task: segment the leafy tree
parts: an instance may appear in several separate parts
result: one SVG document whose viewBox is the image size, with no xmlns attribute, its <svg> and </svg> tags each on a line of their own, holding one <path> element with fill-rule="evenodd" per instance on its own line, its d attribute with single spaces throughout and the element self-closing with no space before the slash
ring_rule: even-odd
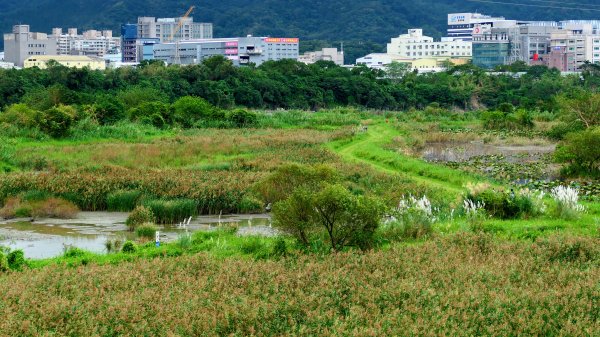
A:
<svg viewBox="0 0 600 337">
<path fill-rule="evenodd" d="M 96 103 L 94 104 L 93 109 L 95 116 L 99 123 L 104 124 L 112 124 L 121 120 L 126 117 L 125 108 L 121 102 L 115 98 L 111 96 L 106 95 L 104 96 L 99 96 Z"/>
<path fill-rule="evenodd" d="M 374 234 L 379 225 L 382 216 L 383 206 L 378 200 L 362 196 L 355 196 L 341 185 L 325 185 L 320 192 L 315 193 L 305 189 L 298 189 L 287 199 L 276 204 L 274 210 L 274 214 L 276 225 L 280 226 L 296 236 L 300 242 L 306 245 L 310 242 L 311 233 L 321 231 L 325 232 L 332 250 L 339 251 L 349 245 L 356 246 L 366 250 L 372 246 Z"/>
<path fill-rule="evenodd" d="M 316 191 L 325 183 L 337 183 L 340 179 L 339 173 L 332 167 L 325 165 L 310 166 L 295 164 L 288 164 L 280 167 L 273 173 L 255 186 L 256 191 L 266 203 L 273 203 L 284 200 L 290 196 L 296 188 L 304 188 L 310 191 Z"/>
<path fill-rule="evenodd" d="M 403 63 L 395 61 L 392 62 L 392 63 L 386 66 L 386 70 L 385 70 L 388 77 L 389 78 L 393 80 L 398 81 L 404 77 L 404 76 L 410 72 L 410 67 L 408 63 Z"/>
<path fill-rule="evenodd" d="M 574 98 L 570 98 L 563 96 L 557 98 L 564 118 L 568 122 L 580 122 L 584 124 L 586 128 L 592 127 L 600 124 L 600 94 L 594 93 L 594 94 L 585 92 L 577 94 Z"/>
</svg>

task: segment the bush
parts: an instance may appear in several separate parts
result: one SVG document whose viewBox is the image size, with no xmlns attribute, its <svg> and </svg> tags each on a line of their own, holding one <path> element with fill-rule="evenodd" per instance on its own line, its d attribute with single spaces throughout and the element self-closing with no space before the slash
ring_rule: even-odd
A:
<svg viewBox="0 0 600 337">
<path fill-rule="evenodd" d="M 130 213 L 126 221 L 126 224 L 130 231 L 134 231 L 137 227 L 143 224 L 149 223 L 153 223 L 155 218 L 153 213 L 151 209 L 143 206 L 138 206 Z"/>
<path fill-rule="evenodd" d="M 583 124 L 579 122 L 572 123 L 560 123 L 552 127 L 547 133 L 548 137 L 554 140 L 563 140 L 567 134 L 584 130 L 585 128 Z"/>
<path fill-rule="evenodd" d="M 147 200 L 143 203 L 145 207 L 151 210 L 157 224 L 175 224 L 184 220 L 191 216 L 195 216 L 197 214 L 198 204 L 195 200 L 189 199 L 156 199 L 152 200 Z"/>
<path fill-rule="evenodd" d="M 10 269 L 14 270 L 21 271 L 26 264 L 26 261 L 24 256 L 24 252 L 21 250 L 13 250 L 8 254 L 7 259 Z"/>
<path fill-rule="evenodd" d="M 600 127 L 578 132 L 568 134 L 565 138 L 559 145 L 555 154 L 555 159 L 560 162 L 566 163 L 569 165 L 563 170 L 563 174 L 568 175 L 600 175 Z"/>
<path fill-rule="evenodd" d="M 158 227 L 153 224 L 144 224 L 139 226 L 134 230 L 136 231 L 136 235 L 141 238 L 154 239 L 157 231 L 158 231 Z"/>
<path fill-rule="evenodd" d="M 257 124 L 258 118 L 257 114 L 244 109 L 235 109 L 233 110 L 227 111 L 226 116 L 227 120 L 233 123 L 234 126 L 239 127 L 244 127 L 253 126 Z"/>
<path fill-rule="evenodd" d="M 211 119 L 215 109 L 212 105 L 202 98 L 186 96 L 178 99 L 173 105 L 173 118 L 176 123 L 186 128 L 192 127 L 196 121 L 204 119 Z"/>
<path fill-rule="evenodd" d="M 106 199 L 107 207 L 108 211 L 112 211 L 127 212 L 132 211 L 136 206 L 141 195 L 141 192 L 137 191 L 125 190 L 120 190 L 115 192 L 108 194 Z"/>
<path fill-rule="evenodd" d="M 74 121 L 76 113 L 75 109 L 69 106 L 57 106 L 38 114 L 38 124 L 40 129 L 54 138 L 58 138 L 66 136 L 68 133 L 70 128 Z"/>
<path fill-rule="evenodd" d="M 129 240 L 124 243 L 122 248 L 122 252 L 125 253 L 129 254 L 137 252 L 138 248 L 136 244 L 133 242 Z"/>
<path fill-rule="evenodd" d="M 508 129 L 512 130 L 521 129 L 529 129 L 534 127 L 534 122 L 532 114 L 528 110 L 520 109 L 515 112 L 493 111 L 489 111 L 485 112 L 481 115 L 481 119 L 485 128 L 500 130 Z"/>
<path fill-rule="evenodd" d="M 473 203 L 483 205 L 487 214 L 490 216 L 501 219 L 513 219 L 535 215 L 536 211 L 534 205 L 534 203 L 529 195 L 512 190 L 508 192 L 489 188 L 476 192 L 470 191 L 467 195 L 466 199 L 471 200 Z"/>
</svg>

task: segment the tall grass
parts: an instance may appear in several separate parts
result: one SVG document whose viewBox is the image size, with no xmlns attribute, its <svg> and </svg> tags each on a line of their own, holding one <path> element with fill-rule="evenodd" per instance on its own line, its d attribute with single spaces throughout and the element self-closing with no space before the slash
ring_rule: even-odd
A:
<svg viewBox="0 0 600 337">
<path fill-rule="evenodd" d="M 155 217 L 156 224 L 175 224 L 184 220 L 190 217 L 198 214 L 198 207 L 199 205 L 197 201 L 190 199 L 152 199 L 143 201 L 143 205 L 151 210 Z"/>
<path fill-rule="evenodd" d="M 141 191 L 122 190 L 117 191 L 107 195 L 106 202 L 108 211 L 114 211 L 125 212 L 132 211 L 137 205 L 141 195 Z"/>
<path fill-rule="evenodd" d="M 70 267 L 65 263 L 1 276 L 0 335 L 13 336 L 34 335 L 111 336 L 176 336 L 221 335 L 244 336 L 337 335 L 358 336 L 433 335 L 456 336 L 569 336 L 596 335 L 600 328 L 597 284 L 600 277 L 599 253 L 596 238 L 554 238 L 534 243 L 507 241 L 498 242 L 485 235 L 464 234 L 442 238 L 418 245 L 392 247 L 388 250 L 362 253 L 348 252 L 322 257 L 308 254 L 275 260 L 256 260 L 244 258 L 215 259 L 202 253 L 171 258 L 139 259 L 114 265 Z M 205 239 L 205 244 L 220 245 L 217 234 Z M 260 245 L 254 243 L 246 245 L 244 250 L 253 251 Z"/>
</svg>

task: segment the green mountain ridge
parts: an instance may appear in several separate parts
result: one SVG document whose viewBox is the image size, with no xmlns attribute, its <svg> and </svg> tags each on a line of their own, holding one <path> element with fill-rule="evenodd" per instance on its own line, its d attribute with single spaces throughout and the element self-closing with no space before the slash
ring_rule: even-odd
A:
<svg viewBox="0 0 600 337">
<path fill-rule="evenodd" d="M 112 29 L 118 36 L 120 24 L 136 22 L 138 16 L 174 17 L 182 15 L 192 5 L 196 6 L 193 16 L 196 21 L 214 23 L 214 33 L 216 37 L 254 35 L 298 37 L 303 41 L 328 41 L 309 45 L 318 46 L 333 42 L 345 41 L 350 48 L 362 41 L 366 43 L 365 49 L 382 49 L 385 42 L 413 27 L 423 28 L 427 34 L 438 38 L 445 35 L 448 13 L 477 11 L 491 15 L 500 15 L 509 18 L 527 20 L 600 19 L 600 7 L 595 0 L 580 0 L 578 6 L 558 3 L 554 1 L 526 0 L 499 0 L 492 3 L 452 0 L 391 1 L 375 0 L 358 1 L 352 0 L 263 0 L 213 0 L 197 1 L 175 0 L 33 0 L 26 1 L 3 0 L 0 4 L 0 27 L 3 32 L 9 32 L 14 24 L 30 24 L 33 31 L 49 32 L 54 27 L 76 27 L 80 29 Z M 506 2 L 549 7 L 506 6 Z"/>
</svg>

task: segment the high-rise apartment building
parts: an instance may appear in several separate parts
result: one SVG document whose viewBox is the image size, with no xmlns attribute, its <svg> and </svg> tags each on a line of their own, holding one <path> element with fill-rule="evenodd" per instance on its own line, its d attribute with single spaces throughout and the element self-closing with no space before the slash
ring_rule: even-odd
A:
<svg viewBox="0 0 600 337">
<path fill-rule="evenodd" d="M 14 25 L 12 33 L 4 34 L 5 61 L 12 63 L 19 67 L 23 67 L 25 60 L 31 56 L 44 55 L 57 55 L 57 45 L 56 40 L 48 38 L 48 35 L 44 33 L 40 33 L 30 32 L 30 25 Z"/>
<path fill-rule="evenodd" d="M 54 28 L 52 31 L 51 39 L 55 39 L 57 43 L 58 55 L 82 55 L 87 56 L 102 57 L 110 51 L 119 48 L 122 40 L 113 37 L 112 31 L 108 30 L 99 31 L 97 30 L 89 30 L 79 34 L 77 28 L 69 28 L 65 34 L 62 28 Z"/>
</svg>

